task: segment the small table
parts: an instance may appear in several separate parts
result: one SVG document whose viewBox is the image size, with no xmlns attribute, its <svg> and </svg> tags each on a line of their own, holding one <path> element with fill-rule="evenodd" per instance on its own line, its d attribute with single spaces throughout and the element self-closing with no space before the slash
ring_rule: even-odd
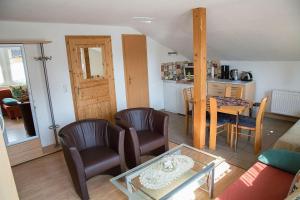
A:
<svg viewBox="0 0 300 200">
<path fill-rule="evenodd" d="M 111 179 L 111 182 L 120 190 L 127 195 L 129 199 L 169 199 L 183 191 L 188 192 L 186 191 L 192 192 L 200 188 L 209 193 L 209 197 L 212 198 L 214 189 L 214 181 L 216 177 L 227 170 L 223 165 L 227 166 L 223 158 L 215 156 L 185 144 L 182 144 L 178 146 L 124 173 Z M 183 173 L 175 178 L 176 179 L 170 181 L 160 188 L 150 189 L 151 188 L 141 183 L 141 176 L 145 175 L 145 173 L 150 174 L 152 169 L 156 169 L 163 164 L 166 159 L 177 155 L 187 157 L 193 161 L 193 165 Z M 163 185 L 165 180 L 161 178 L 161 182 L 156 182 L 156 184 Z"/>
</svg>

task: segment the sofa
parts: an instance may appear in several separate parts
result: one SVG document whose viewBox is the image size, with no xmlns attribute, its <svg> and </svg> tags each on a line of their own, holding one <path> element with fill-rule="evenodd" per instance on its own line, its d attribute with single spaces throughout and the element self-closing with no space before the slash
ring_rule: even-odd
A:
<svg viewBox="0 0 300 200">
<path fill-rule="evenodd" d="M 258 161 L 237 180 L 232 184 L 227 187 L 216 199 L 219 200 L 241 200 L 239 199 L 248 200 L 265 200 L 269 199 L 276 200 L 282 200 L 286 198 L 288 194 L 295 175 L 294 173 L 291 173 L 270 165 L 268 165 Z M 284 135 L 280 137 L 273 147 L 274 150 L 283 151 L 300 152 L 300 142 L 299 138 L 300 134 L 300 119 L 295 125 L 290 128 Z M 299 162 L 295 161 L 293 163 L 299 165 Z"/>
</svg>

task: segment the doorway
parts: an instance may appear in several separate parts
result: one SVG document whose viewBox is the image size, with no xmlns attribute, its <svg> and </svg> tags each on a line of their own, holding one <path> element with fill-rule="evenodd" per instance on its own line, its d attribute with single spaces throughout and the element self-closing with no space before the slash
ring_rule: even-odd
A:
<svg viewBox="0 0 300 200">
<path fill-rule="evenodd" d="M 23 142 L 37 138 L 38 133 L 37 132 L 34 108 L 30 91 L 29 79 L 26 66 L 24 55 L 24 50 L 22 45 L 1 45 L 0 48 L 0 107 L 1 105 L 0 113 L 4 123 L 0 125 L 4 130 L 4 138 L 7 146 L 18 144 Z"/>
<path fill-rule="evenodd" d="M 139 107 L 149 107 L 149 99 L 148 78 L 147 55 L 146 35 L 122 35 L 123 49 L 123 54 L 125 74 L 127 105 L 128 108 Z"/>
<path fill-rule="evenodd" d="M 113 117 L 116 112 L 116 103 L 113 68 L 111 42 L 111 36 L 66 36 L 66 42 L 69 66 L 70 77 L 71 81 L 75 113 L 77 120 L 92 118 L 106 119 L 112 121 Z"/>
</svg>

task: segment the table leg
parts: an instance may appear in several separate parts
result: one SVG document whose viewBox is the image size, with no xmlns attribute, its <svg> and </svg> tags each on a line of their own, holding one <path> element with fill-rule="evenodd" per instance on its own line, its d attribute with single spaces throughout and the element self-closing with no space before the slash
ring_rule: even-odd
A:
<svg viewBox="0 0 300 200">
<path fill-rule="evenodd" d="M 216 169 L 213 168 L 210 174 L 209 189 L 209 198 L 213 198 L 213 197 L 214 193 L 213 195 L 214 189 L 214 170 Z"/>
<path fill-rule="evenodd" d="M 211 117 L 209 130 L 210 132 L 209 147 L 209 149 L 214 150 L 216 150 L 216 145 L 217 129 L 217 119 L 216 119 L 212 117 Z"/>
</svg>

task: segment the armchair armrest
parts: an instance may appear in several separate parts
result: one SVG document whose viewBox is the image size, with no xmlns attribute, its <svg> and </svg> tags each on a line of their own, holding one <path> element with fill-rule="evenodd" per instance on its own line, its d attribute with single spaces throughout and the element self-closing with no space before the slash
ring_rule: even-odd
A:
<svg viewBox="0 0 300 200">
<path fill-rule="evenodd" d="M 141 163 L 140 154 L 140 145 L 136 130 L 134 130 L 136 129 L 132 126 L 126 121 L 116 117 L 116 124 L 125 129 L 125 140 L 126 148 L 124 149 L 126 154 L 126 162 L 128 167 L 131 168 L 135 166 L 133 165 L 132 164 L 132 163 L 136 163 L 140 164 Z M 130 157 L 127 156 L 130 155 Z"/>
<path fill-rule="evenodd" d="M 63 151 L 67 165 L 68 165 L 69 171 L 75 187 L 76 191 L 80 194 L 88 194 L 88 192 L 87 187 L 85 183 L 86 179 L 85 170 L 81 156 L 77 148 L 75 147 L 69 147 L 62 143 Z"/>
<path fill-rule="evenodd" d="M 164 113 L 159 111 L 153 110 L 152 123 L 152 127 L 151 127 L 153 131 L 160 133 L 161 135 L 168 136 L 168 123 L 169 117 L 168 115 Z"/>
<path fill-rule="evenodd" d="M 119 153 L 121 164 L 121 170 L 123 171 L 127 170 L 125 168 L 125 161 L 124 144 L 125 134 L 125 130 L 124 130 L 117 126 L 115 126 L 110 123 L 108 123 L 107 129 L 107 133 L 108 147 Z"/>
<path fill-rule="evenodd" d="M 137 133 L 134 127 L 132 126 L 126 121 L 119 118 L 116 118 L 116 124 L 124 129 L 125 129 L 125 138 L 129 136 L 130 134 L 130 138 L 131 137 L 133 141 L 133 146 L 134 144 L 136 150 L 137 149 L 139 148 L 139 141 L 137 135 Z"/>
<path fill-rule="evenodd" d="M 124 139 L 125 131 L 119 127 L 117 126 L 111 125 L 113 124 L 108 123 L 107 130 L 107 134 L 108 146 L 112 149 L 119 153 L 122 153 L 124 150 Z"/>
<path fill-rule="evenodd" d="M 120 126 L 121 127 L 126 130 L 133 129 L 135 128 L 132 126 L 126 121 L 120 118 L 116 118 L 116 124 Z"/>
</svg>

